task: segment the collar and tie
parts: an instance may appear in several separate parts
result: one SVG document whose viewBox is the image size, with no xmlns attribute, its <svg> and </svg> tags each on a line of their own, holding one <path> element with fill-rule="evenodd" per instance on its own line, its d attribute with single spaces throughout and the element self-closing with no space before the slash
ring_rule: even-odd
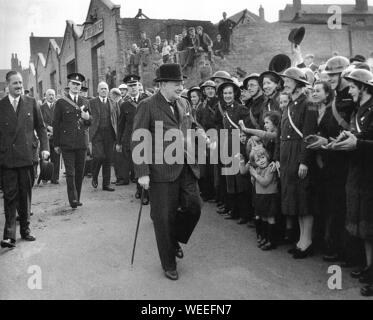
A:
<svg viewBox="0 0 373 320">
<path fill-rule="evenodd" d="M 13 105 L 12 103 L 15 112 L 17 112 L 18 104 L 18 103 L 16 99 L 13 99 Z"/>
</svg>

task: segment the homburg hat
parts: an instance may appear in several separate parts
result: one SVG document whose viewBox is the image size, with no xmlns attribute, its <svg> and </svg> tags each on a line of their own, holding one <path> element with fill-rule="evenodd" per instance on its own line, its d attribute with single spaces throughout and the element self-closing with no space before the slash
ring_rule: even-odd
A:
<svg viewBox="0 0 373 320">
<path fill-rule="evenodd" d="M 156 77 L 155 82 L 180 81 L 182 81 L 187 77 L 184 77 L 182 73 L 182 69 L 180 64 L 170 63 L 166 64 L 164 64 L 159 67 L 156 71 Z"/>
<path fill-rule="evenodd" d="M 299 27 L 301 28 L 295 28 L 290 31 L 288 38 L 288 40 L 292 43 L 296 45 L 300 45 L 304 38 L 305 34 L 305 28 L 303 27 Z"/>
</svg>

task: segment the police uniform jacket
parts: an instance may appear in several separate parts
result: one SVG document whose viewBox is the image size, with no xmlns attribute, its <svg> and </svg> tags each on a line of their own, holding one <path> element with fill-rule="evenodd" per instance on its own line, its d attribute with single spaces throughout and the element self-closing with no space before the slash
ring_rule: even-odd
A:
<svg viewBox="0 0 373 320">
<path fill-rule="evenodd" d="M 125 100 L 119 107 L 120 111 L 120 115 L 118 123 L 118 144 L 123 146 L 124 150 L 131 150 L 131 135 L 132 137 L 134 119 L 137 109 L 139 103 L 149 97 L 145 94 L 141 94 L 136 104 L 130 96 L 126 96 Z"/>
<path fill-rule="evenodd" d="M 81 117 L 81 109 L 78 109 L 70 103 L 61 98 L 56 102 L 55 107 L 53 126 L 54 130 L 54 143 L 55 147 L 60 147 L 67 150 L 85 149 L 88 148 L 89 136 L 88 129 L 91 124 L 92 118 L 91 116 L 89 120 L 83 120 Z M 84 98 L 79 96 L 78 99 L 77 104 L 80 108 L 84 106 L 89 108 L 89 101 Z M 72 102 L 69 95 L 64 96 Z"/>
</svg>

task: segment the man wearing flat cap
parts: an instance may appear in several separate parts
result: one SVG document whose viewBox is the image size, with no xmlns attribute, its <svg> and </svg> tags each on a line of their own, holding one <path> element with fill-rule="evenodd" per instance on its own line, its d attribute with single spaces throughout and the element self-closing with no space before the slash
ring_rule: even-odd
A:
<svg viewBox="0 0 373 320">
<path fill-rule="evenodd" d="M 136 75 L 128 75 L 122 81 L 127 85 L 128 93 L 124 101 L 120 106 L 120 116 L 118 124 L 118 144 L 117 149 L 122 151 L 122 169 L 123 171 L 121 175 L 123 180 L 119 182 L 119 185 L 128 185 L 131 180 L 136 182 L 134 171 L 131 150 L 131 138 L 133 130 L 133 123 L 135 114 L 139 103 L 149 97 L 145 94 L 140 94 L 139 89 L 139 85 L 140 77 Z M 147 190 L 143 200 L 143 204 L 147 205 L 149 201 L 148 193 Z M 141 197 L 141 189 L 138 184 L 136 195 L 137 200 Z"/>
<path fill-rule="evenodd" d="M 89 101 L 78 95 L 85 78 L 81 73 L 73 73 L 68 75 L 68 84 L 69 92 L 56 102 L 55 107 L 53 124 L 54 134 L 54 144 L 55 150 L 58 154 L 62 154 L 66 170 L 67 193 L 70 205 L 73 209 L 83 205 L 80 201 L 81 190 L 84 176 L 84 170 L 88 145 L 88 129 L 91 124 L 92 117 L 90 116 Z"/>
<path fill-rule="evenodd" d="M 140 185 L 146 189 L 149 189 L 151 210 L 158 250 L 165 276 L 172 280 L 178 280 L 178 275 L 176 265 L 176 257 L 183 258 L 183 252 L 179 244 L 188 242 L 201 214 L 201 203 L 197 181 L 200 175 L 198 162 L 190 163 L 191 156 L 184 143 L 184 163 L 176 163 L 163 158 L 160 164 L 158 160 L 161 151 L 165 157 L 172 141 L 159 141 L 155 134 L 155 122 L 162 122 L 161 130 L 162 136 L 170 129 L 187 138 L 187 129 L 199 129 L 192 115 L 190 105 L 185 99 L 181 99 L 181 94 L 183 90 L 183 76 L 180 64 L 165 64 L 160 66 L 156 72 L 157 77 L 155 81 L 160 84 L 160 91 L 151 97 L 141 102 L 137 110 L 134 121 L 134 135 L 138 132 L 148 132 L 152 138 L 151 144 L 144 147 L 151 149 L 150 165 L 145 163 L 133 152 L 133 158 L 136 176 Z M 132 151 L 142 142 L 132 139 Z M 208 141 L 203 130 L 198 130 L 200 134 Z"/>
</svg>

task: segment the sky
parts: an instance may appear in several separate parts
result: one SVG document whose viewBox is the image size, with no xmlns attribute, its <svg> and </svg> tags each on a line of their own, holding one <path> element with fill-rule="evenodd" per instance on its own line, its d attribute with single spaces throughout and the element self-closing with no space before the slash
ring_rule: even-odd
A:
<svg viewBox="0 0 373 320">
<path fill-rule="evenodd" d="M 84 22 L 88 11 L 90 0 L 0 0 L 0 69 L 10 69 L 11 53 L 17 53 L 23 67 L 27 67 L 30 55 L 29 38 L 32 32 L 37 36 L 63 37 L 66 25 L 66 20 L 71 20 L 79 24 Z M 115 4 L 121 5 L 121 17 L 135 17 L 140 7 L 149 18 L 160 19 L 185 19 L 206 20 L 216 23 L 221 19 L 222 12 L 226 11 L 230 16 L 246 8 L 257 15 L 260 4 L 264 8 L 266 20 L 272 22 L 277 21 L 279 10 L 284 9 L 287 4 L 291 4 L 293 0 L 233 0 L 229 1 L 223 0 L 131 0 L 111 0 Z M 354 4 L 355 0 L 301 0 L 305 4 Z M 373 0 L 368 0 L 369 5 L 373 5 Z"/>
</svg>

